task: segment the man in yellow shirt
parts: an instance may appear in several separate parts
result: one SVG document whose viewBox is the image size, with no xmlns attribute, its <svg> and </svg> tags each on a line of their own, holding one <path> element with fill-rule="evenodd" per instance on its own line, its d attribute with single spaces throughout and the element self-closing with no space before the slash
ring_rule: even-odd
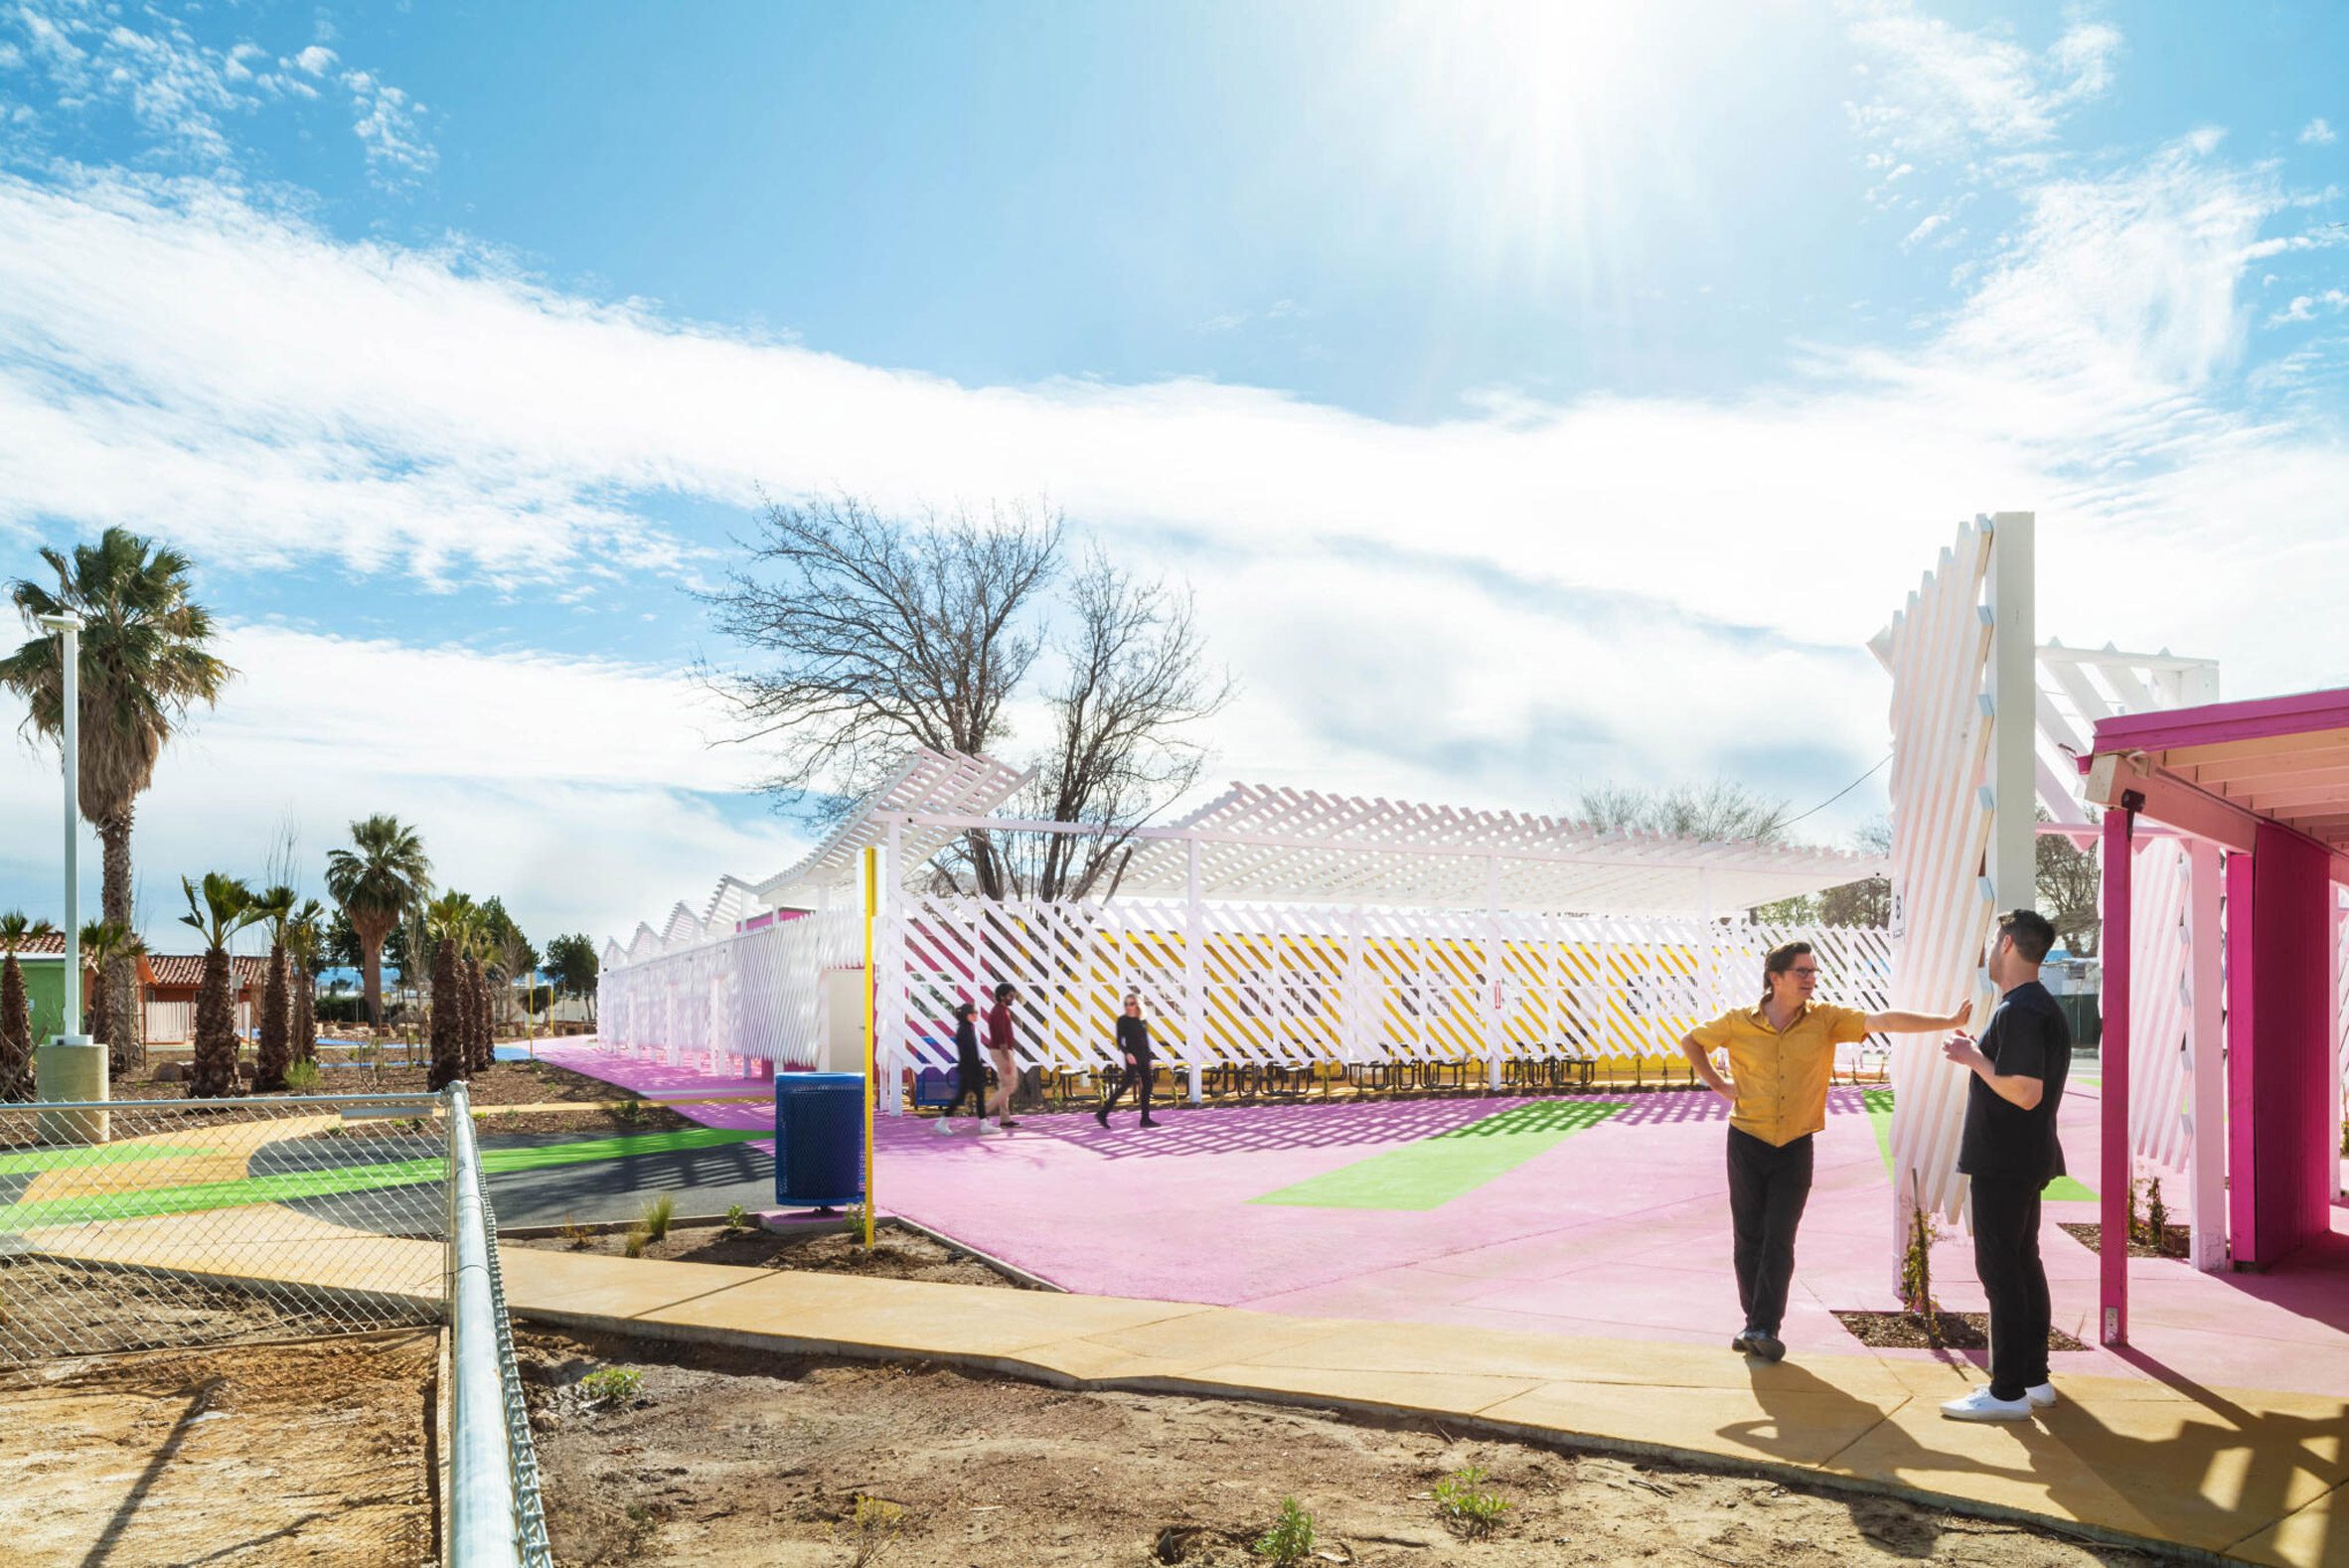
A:
<svg viewBox="0 0 2349 1568">
<path fill-rule="evenodd" d="M 1857 1042 L 1874 1032 L 1928 1032 L 1960 1027 L 1970 1015 L 1970 1001 L 1945 1017 L 1893 1011 L 1871 1014 L 1812 1002 L 1819 969 L 1810 944 L 1797 941 L 1776 947 L 1765 960 L 1763 1001 L 1756 1007 L 1729 1012 L 1689 1032 L 1679 1044 L 1699 1077 L 1732 1107 L 1727 1159 L 1737 1280 L 1747 1327 L 1731 1341 L 1733 1349 L 1774 1362 L 1786 1353 L 1779 1335 L 1792 1277 L 1795 1239 L 1811 1185 L 1813 1169 L 1812 1136 L 1825 1126 L 1825 1103 L 1837 1045 Z M 1713 1064 L 1711 1052 L 1726 1048 L 1731 1072 L 1725 1081 Z"/>
</svg>

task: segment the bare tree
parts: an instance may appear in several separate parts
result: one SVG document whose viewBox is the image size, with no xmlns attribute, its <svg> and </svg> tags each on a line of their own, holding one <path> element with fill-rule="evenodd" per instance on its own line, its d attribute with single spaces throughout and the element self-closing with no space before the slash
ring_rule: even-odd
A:
<svg viewBox="0 0 2349 1568">
<path fill-rule="evenodd" d="M 1818 896 L 1820 921 L 1827 925 L 1887 928 L 1891 922 L 1891 884 L 1888 877 L 1875 876 L 1823 890 Z M 1878 855 L 1889 855 L 1891 843 L 1891 823 L 1889 817 L 1881 816 L 1862 824 L 1852 835 L 1852 847 Z"/>
<path fill-rule="evenodd" d="M 1788 803 L 1768 800 L 1733 782 L 1717 779 L 1702 785 L 1681 784 L 1665 789 L 1635 785 L 1603 784 L 1581 788 L 1575 806 L 1576 817 L 1603 832 L 1640 831 L 1712 842 L 1782 843 Z"/>
<path fill-rule="evenodd" d="M 2102 879 L 2100 856 L 2092 849 L 2085 852 L 2063 835 L 2039 834 L 2035 843 L 2035 903 L 2055 928 L 2059 944 L 2075 955 L 2094 956 L 2100 947 Z M 2039 822 L 2054 820 L 2043 810 L 2038 813 Z"/>
<path fill-rule="evenodd" d="M 1022 505 L 992 510 L 984 525 L 963 511 L 910 527 L 879 517 L 861 499 L 841 497 L 763 506 L 749 549 L 750 565 L 727 572 L 723 586 L 705 596 L 719 630 L 763 659 L 759 669 L 702 672 L 745 724 L 735 739 L 772 744 L 778 762 L 769 789 L 811 799 L 819 816 L 845 816 L 910 747 L 978 753 L 1009 735 L 1005 706 L 1040 652 L 1031 603 L 1053 576 L 1063 527 L 1059 515 Z"/>
<path fill-rule="evenodd" d="M 1230 700 L 1229 680 L 1207 671 L 1190 595 L 1157 579 L 1140 579 L 1092 549 L 1063 585 L 1056 622 L 1044 592 L 1061 573 L 1062 516 L 1035 506 L 995 507 L 983 523 L 962 512 L 900 524 L 859 500 L 841 498 L 764 508 L 748 564 L 707 597 L 720 630 L 766 661 L 759 669 L 703 672 L 745 723 L 737 740 L 773 742 L 779 761 L 770 789 L 819 802 L 818 815 L 845 816 L 910 747 L 981 753 L 1011 738 L 1010 708 L 1036 676 L 1049 738 L 1032 760 L 1037 774 L 1014 808 L 1023 817 L 1087 825 L 1082 835 L 967 834 L 932 863 L 941 883 L 995 897 L 1074 898 L 1113 890 L 1134 829 L 1196 782 L 1205 754 L 1192 730 Z"/>
</svg>

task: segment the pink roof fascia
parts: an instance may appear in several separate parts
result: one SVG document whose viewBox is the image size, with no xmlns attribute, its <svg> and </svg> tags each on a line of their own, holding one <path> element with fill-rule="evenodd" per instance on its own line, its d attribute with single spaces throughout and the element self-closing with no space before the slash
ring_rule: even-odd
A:
<svg viewBox="0 0 2349 1568">
<path fill-rule="evenodd" d="M 2349 728 L 2349 688 L 2115 716 L 2099 721 L 2095 727 L 2094 752 L 2152 751 Z"/>
</svg>

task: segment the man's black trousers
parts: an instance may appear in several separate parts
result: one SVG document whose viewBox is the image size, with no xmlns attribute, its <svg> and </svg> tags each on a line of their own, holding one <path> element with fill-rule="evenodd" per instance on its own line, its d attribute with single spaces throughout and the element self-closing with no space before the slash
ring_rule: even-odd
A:
<svg viewBox="0 0 2349 1568">
<path fill-rule="evenodd" d="M 1782 1325 L 1794 1268 L 1795 1239 L 1813 1179 L 1813 1140 L 1809 1134 L 1778 1148 L 1733 1127 L 1728 1136 L 1727 1168 L 1734 1235 L 1734 1262 L 1747 1328 L 1777 1334 Z"/>
<path fill-rule="evenodd" d="M 1150 1116 L 1155 1077 L 1155 1060 L 1143 1057 L 1137 1066 L 1131 1061 L 1117 1072 L 1115 1082 L 1102 1106 L 1104 1115 L 1113 1109 L 1129 1087 L 1136 1087 L 1141 1114 L 1145 1119 Z"/>
<path fill-rule="evenodd" d="M 2026 1389 L 2049 1380 L 2048 1341 L 2051 1323 L 2050 1295 L 2039 1249 L 2042 1182 L 2033 1179 L 1976 1176 L 1970 1180 L 1976 1272 L 1987 1299 L 1990 1324 L 1989 1369 L 1993 1396 L 2009 1400 L 2021 1398 Z"/>
</svg>

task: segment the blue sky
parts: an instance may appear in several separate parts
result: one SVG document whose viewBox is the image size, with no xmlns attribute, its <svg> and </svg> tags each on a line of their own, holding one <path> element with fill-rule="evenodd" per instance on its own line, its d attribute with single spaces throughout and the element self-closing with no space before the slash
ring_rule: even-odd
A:
<svg viewBox="0 0 2349 1568">
<path fill-rule="evenodd" d="M 718 727 L 678 674 L 709 641 L 688 590 L 721 568 L 755 492 L 845 488 L 897 507 L 1046 495 L 1123 560 L 1191 580 L 1216 653 L 1243 683 L 1209 776 L 1552 809 L 1587 781 L 1730 776 L 1808 805 L 1882 755 L 1884 685 L 1860 648 L 1963 516 L 2014 507 L 2040 514 L 2043 632 L 2218 656 L 2238 697 L 2349 680 L 2342 633 L 2343 175 L 2349 19 L 2339 8 L 1666 4 L 1647 6 L 100 6 L 0 4 L 0 573 L 29 570 L 32 548 L 125 522 L 191 549 L 244 678 L 166 761 L 140 818 L 150 926 L 182 869 L 252 868 L 290 832 L 314 861 L 352 816 L 392 807 L 419 820 L 453 882 L 506 895 L 531 927 L 611 930 L 793 854 L 798 831 L 740 792 L 757 759 L 704 743 Z M 0 756 L 0 905 L 45 901 L 51 765 L 22 745 Z M 1832 837 L 1882 805 L 1871 785 L 1813 821 Z"/>
</svg>

